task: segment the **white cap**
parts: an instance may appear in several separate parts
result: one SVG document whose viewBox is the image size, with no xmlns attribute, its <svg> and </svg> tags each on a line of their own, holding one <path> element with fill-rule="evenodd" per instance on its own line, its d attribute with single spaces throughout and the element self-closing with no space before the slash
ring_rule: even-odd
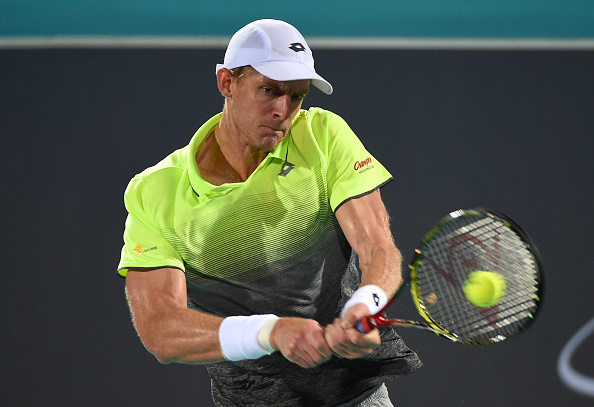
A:
<svg viewBox="0 0 594 407">
<path fill-rule="evenodd" d="M 268 19 L 254 21 L 242 28 L 234 34 L 229 43 L 225 54 L 224 63 L 217 65 L 217 71 L 222 68 L 232 69 L 249 65 L 264 76 L 277 81 L 286 81 L 310 79 L 313 85 L 326 94 L 331 94 L 333 89 L 330 83 L 315 72 L 312 53 L 304 38 L 296 28 L 283 21 Z"/>
</svg>

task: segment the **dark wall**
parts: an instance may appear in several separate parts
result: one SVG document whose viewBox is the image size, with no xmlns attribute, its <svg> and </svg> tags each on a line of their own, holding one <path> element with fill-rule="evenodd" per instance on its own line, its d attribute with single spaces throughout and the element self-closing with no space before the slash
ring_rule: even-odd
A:
<svg viewBox="0 0 594 407">
<path fill-rule="evenodd" d="M 591 294 L 594 287 L 593 222 L 594 52 L 581 51 L 366 51 L 318 50 L 315 66 L 337 89 L 331 97 L 313 90 L 304 105 L 323 106 L 344 116 L 374 155 L 392 171 L 395 180 L 382 191 L 392 217 L 395 240 L 407 257 L 429 226 L 450 210 L 475 206 L 493 207 L 514 217 L 532 236 L 543 255 L 547 285 L 544 307 L 533 327 L 515 339 L 490 347 L 464 347 L 422 332 L 401 330 L 401 334 L 426 364 L 413 375 L 389 384 L 393 400 L 400 406 L 586 406 L 593 401 L 566 388 L 557 377 L 555 367 L 560 350 L 573 333 L 594 315 Z M 207 375 L 202 367 L 158 364 L 143 348 L 133 329 L 124 299 L 124 280 L 116 276 L 125 212 L 121 196 L 129 178 L 188 141 L 196 129 L 223 106 L 216 88 L 214 66 L 223 59 L 223 50 L 108 50 L 0 50 L 0 136 L 4 278 L 0 287 L 1 392 L 5 405 L 84 406 L 126 405 L 130 406 L 211 405 Z M 591 339 L 572 360 L 575 368 L 594 376 L 594 344 Z M 391 316 L 416 317 L 406 294 L 392 307 Z"/>
</svg>

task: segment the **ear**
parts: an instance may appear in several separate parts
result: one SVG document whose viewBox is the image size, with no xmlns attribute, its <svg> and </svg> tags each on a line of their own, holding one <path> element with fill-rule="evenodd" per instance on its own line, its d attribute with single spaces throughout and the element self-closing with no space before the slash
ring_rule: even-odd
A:
<svg viewBox="0 0 594 407">
<path fill-rule="evenodd" d="M 222 68 L 217 71 L 217 82 L 219 90 L 224 97 L 228 97 L 232 94 L 230 89 L 231 87 L 232 77 L 231 72 L 226 68 Z"/>
</svg>

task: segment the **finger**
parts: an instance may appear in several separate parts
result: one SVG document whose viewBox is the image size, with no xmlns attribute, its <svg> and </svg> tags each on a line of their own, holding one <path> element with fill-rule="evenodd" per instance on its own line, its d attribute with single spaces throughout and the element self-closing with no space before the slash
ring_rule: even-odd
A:
<svg viewBox="0 0 594 407">
<path fill-rule="evenodd" d="M 381 342 L 381 337 L 379 334 L 379 330 L 375 329 L 367 333 L 362 333 L 357 330 L 355 328 L 346 330 L 346 334 L 352 344 L 355 346 L 366 348 L 378 346 Z"/>
<path fill-rule="evenodd" d="M 341 325 L 345 329 L 354 327 L 360 319 L 361 320 L 365 316 L 369 315 L 369 310 L 366 305 L 362 304 L 355 304 L 346 310 L 342 318 Z"/>
<path fill-rule="evenodd" d="M 309 368 L 317 366 L 325 362 L 329 358 L 320 354 L 313 349 L 312 350 L 299 355 L 299 359 L 302 363 L 301 366 L 304 367 Z"/>
<path fill-rule="evenodd" d="M 303 367 L 313 367 L 322 364 L 332 356 L 332 352 L 322 337 L 316 340 L 308 341 L 303 341 L 294 349 L 293 358 L 297 364 Z"/>
<path fill-rule="evenodd" d="M 332 354 L 332 350 L 328 342 L 328 338 L 327 337 L 328 331 L 325 329 L 323 329 L 321 338 L 322 339 L 317 341 L 317 345 L 315 346 L 315 350 L 321 357 L 326 358 L 331 356 Z M 329 334 L 332 336 L 332 333 Z"/>
<path fill-rule="evenodd" d="M 346 330 L 340 326 L 342 321 L 338 320 L 333 324 L 328 326 L 325 332 L 325 339 L 332 353 L 340 357 L 351 357 L 353 352 L 358 353 L 357 347 L 365 347 L 365 345 L 359 345 L 360 340 L 358 336 L 348 335 L 348 330 Z"/>
<path fill-rule="evenodd" d="M 359 358 L 365 355 L 367 352 L 359 350 L 355 350 L 347 347 L 338 347 L 335 352 L 335 355 L 341 358 L 350 359 L 354 359 Z"/>
<path fill-rule="evenodd" d="M 376 345 L 372 343 L 364 342 L 366 343 L 353 343 L 349 341 L 337 344 L 333 347 L 333 351 L 337 356 L 345 358 L 352 358 L 361 357 L 370 353 L 375 349 Z"/>
<path fill-rule="evenodd" d="M 332 356 L 332 351 L 329 346 L 326 339 L 326 331 L 323 327 L 319 326 L 319 329 L 314 332 L 310 334 L 308 338 L 303 345 L 303 349 L 309 354 L 312 359 L 318 363 L 327 359 Z"/>
<path fill-rule="evenodd" d="M 331 349 L 323 338 L 316 345 L 312 345 L 307 348 L 308 352 L 310 356 L 316 364 L 320 364 L 327 360 L 331 357 L 333 353 Z"/>
<path fill-rule="evenodd" d="M 306 359 L 296 355 L 296 356 L 290 359 L 293 363 L 295 363 L 301 367 L 304 368 L 308 368 L 312 367 L 312 365 L 311 361 L 306 360 Z"/>
</svg>

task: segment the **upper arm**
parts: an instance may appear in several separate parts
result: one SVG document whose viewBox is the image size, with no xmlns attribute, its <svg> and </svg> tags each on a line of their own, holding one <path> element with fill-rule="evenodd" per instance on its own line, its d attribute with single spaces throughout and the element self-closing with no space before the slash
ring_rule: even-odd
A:
<svg viewBox="0 0 594 407">
<path fill-rule="evenodd" d="M 129 270 L 126 279 L 126 291 L 135 326 L 142 339 L 146 333 L 146 327 L 150 323 L 151 319 L 177 308 L 187 308 L 187 294 L 185 278 L 183 271 L 175 268 L 161 268 L 148 271 L 139 271 Z"/>
<path fill-rule="evenodd" d="M 147 349 L 162 363 L 178 362 L 183 363 L 210 363 L 223 360 L 223 356 L 218 337 L 219 328 L 223 318 L 212 315 L 204 314 L 188 308 L 185 275 L 183 271 L 175 268 L 162 268 L 149 271 L 137 271 L 129 270 L 126 280 L 126 287 L 128 299 L 135 327 L 141 340 Z"/>
</svg>

